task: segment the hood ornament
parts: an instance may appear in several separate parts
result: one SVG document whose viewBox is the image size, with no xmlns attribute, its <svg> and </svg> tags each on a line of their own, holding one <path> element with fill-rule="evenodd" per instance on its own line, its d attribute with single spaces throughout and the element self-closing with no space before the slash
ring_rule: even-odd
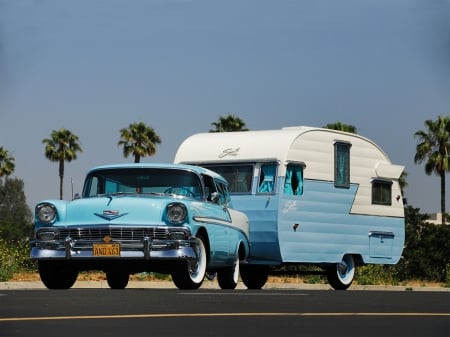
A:
<svg viewBox="0 0 450 337">
<path fill-rule="evenodd" d="M 93 213 L 97 216 L 109 221 L 113 220 L 128 214 L 129 213 L 125 213 L 119 214 L 121 213 L 117 210 L 104 210 L 103 213 Z"/>
</svg>

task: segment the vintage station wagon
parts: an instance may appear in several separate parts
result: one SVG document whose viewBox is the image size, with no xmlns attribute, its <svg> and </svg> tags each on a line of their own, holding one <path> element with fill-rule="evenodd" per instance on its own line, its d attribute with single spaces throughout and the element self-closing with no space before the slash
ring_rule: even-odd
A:
<svg viewBox="0 0 450 337">
<path fill-rule="evenodd" d="M 37 260 L 41 280 L 48 289 L 67 289 L 73 286 L 80 271 L 89 270 L 104 270 L 108 284 L 112 289 L 121 289 L 127 286 L 130 274 L 145 272 L 154 272 L 170 274 L 175 285 L 181 289 L 196 289 L 200 287 L 206 274 L 216 275 L 221 289 L 234 289 L 238 283 L 239 265 L 249 256 L 248 219 L 245 214 L 232 209 L 226 181 L 223 177 L 209 170 L 197 166 L 170 164 L 121 164 L 96 167 L 88 172 L 81 197 L 73 200 L 46 200 L 36 204 L 34 237 L 31 250 L 31 259 Z"/>
</svg>

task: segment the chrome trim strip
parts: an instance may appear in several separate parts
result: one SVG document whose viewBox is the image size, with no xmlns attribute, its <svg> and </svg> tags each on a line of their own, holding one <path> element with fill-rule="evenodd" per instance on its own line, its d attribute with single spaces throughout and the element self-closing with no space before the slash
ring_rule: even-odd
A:
<svg viewBox="0 0 450 337">
<path fill-rule="evenodd" d="M 233 222 L 230 220 L 225 220 L 218 218 L 206 217 L 198 216 L 194 216 L 193 219 L 194 220 L 198 222 L 205 223 L 215 224 L 222 225 L 229 225 Z"/>
</svg>

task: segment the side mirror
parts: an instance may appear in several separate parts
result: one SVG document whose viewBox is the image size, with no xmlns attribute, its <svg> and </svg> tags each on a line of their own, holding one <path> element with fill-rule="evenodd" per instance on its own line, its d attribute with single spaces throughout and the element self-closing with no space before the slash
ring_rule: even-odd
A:
<svg viewBox="0 0 450 337">
<path fill-rule="evenodd" d="M 211 192 L 211 202 L 216 203 L 220 202 L 219 201 L 219 194 L 217 192 L 213 192 L 212 194 Z"/>
</svg>

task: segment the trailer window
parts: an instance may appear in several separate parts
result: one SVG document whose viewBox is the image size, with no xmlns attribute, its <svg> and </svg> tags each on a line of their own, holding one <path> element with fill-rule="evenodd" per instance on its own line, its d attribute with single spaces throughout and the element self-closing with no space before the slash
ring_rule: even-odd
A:
<svg viewBox="0 0 450 337">
<path fill-rule="evenodd" d="M 385 205 L 392 205 L 392 182 L 388 181 L 380 180 L 374 180 L 372 183 L 372 204 Z"/>
<path fill-rule="evenodd" d="M 284 193 L 287 195 L 303 195 L 303 166 L 298 164 L 288 164 L 286 168 L 286 173 L 284 187 Z"/>
<path fill-rule="evenodd" d="M 275 182 L 277 170 L 277 164 L 275 163 L 268 163 L 266 164 L 261 164 L 259 176 L 258 194 L 259 193 L 274 193 L 275 187 Z"/>
<path fill-rule="evenodd" d="M 244 165 L 201 165 L 221 175 L 227 180 L 228 184 L 228 189 L 230 193 L 251 193 L 251 186 L 253 174 L 253 164 L 246 164 Z"/>
<path fill-rule="evenodd" d="M 334 181 L 335 187 L 348 188 L 350 187 L 350 150 L 351 144 L 346 142 L 335 142 L 334 147 L 335 147 L 334 154 Z"/>
</svg>

